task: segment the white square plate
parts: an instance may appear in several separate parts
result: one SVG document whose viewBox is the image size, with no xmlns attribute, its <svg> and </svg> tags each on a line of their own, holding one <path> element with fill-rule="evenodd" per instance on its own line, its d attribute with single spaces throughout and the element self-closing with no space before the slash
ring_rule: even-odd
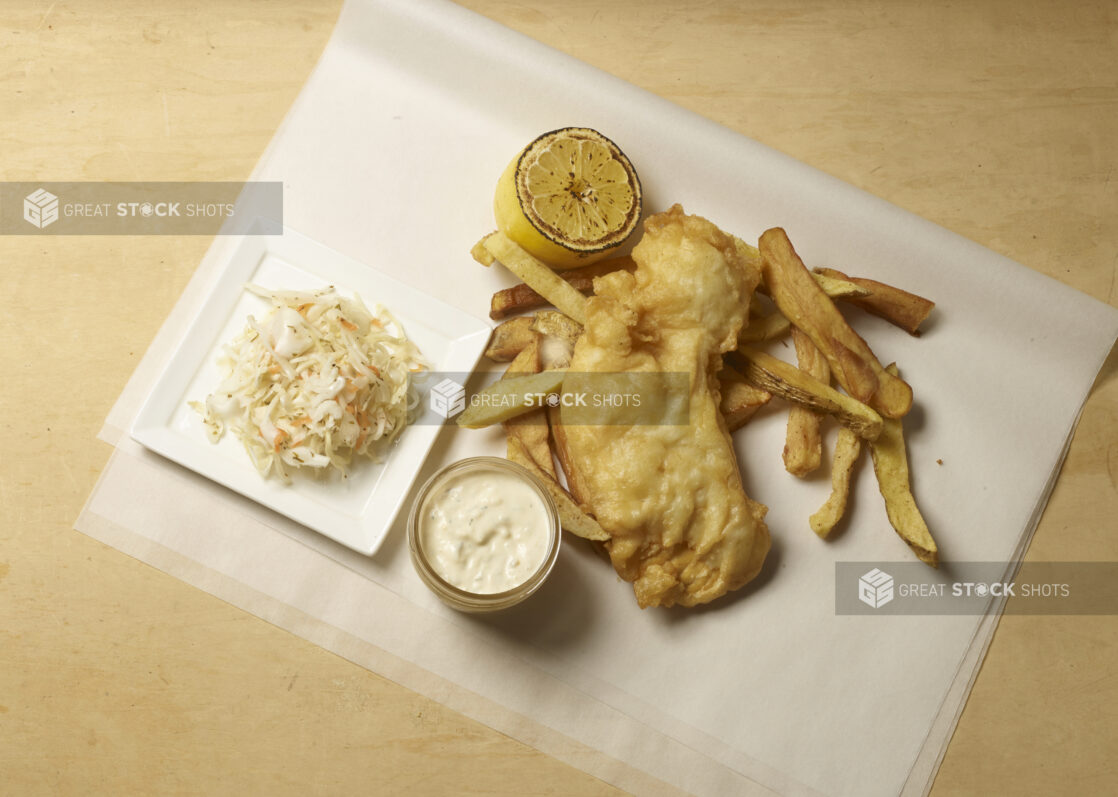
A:
<svg viewBox="0 0 1118 797">
<path fill-rule="evenodd" d="M 217 362 L 221 347 L 243 329 L 247 315 L 267 312 L 268 302 L 243 290 L 248 281 L 273 289 L 310 289 L 333 285 L 344 295 L 358 294 L 370 306 L 380 303 L 396 316 L 435 372 L 471 372 L 490 336 L 490 324 L 443 303 L 368 266 L 285 228 L 282 236 L 246 236 L 231 257 L 184 340 L 157 381 L 135 421 L 130 435 L 140 444 L 361 553 L 371 556 L 381 544 L 442 426 L 428 424 L 411 426 L 402 431 L 382 463 L 357 462 L 345 480 L 333 474 L 318 478 L 297 472 L 289 483 L 259 475 L 239 441 L 228 433 L 216 444 L 209 441 L 199 415 L 186 402 L 204 399 L 222 379 Z"/>
</svg>

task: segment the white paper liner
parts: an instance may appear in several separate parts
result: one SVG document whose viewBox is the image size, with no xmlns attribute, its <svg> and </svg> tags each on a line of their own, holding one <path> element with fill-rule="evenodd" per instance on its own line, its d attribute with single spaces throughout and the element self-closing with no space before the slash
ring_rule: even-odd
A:
<svg viewBox="0 0 1118 797">
<path fill-rule="evenodd" d="M 76 528 L 244 609 L 622 788 L 642 794 L 926 794 L 996 626 L 997 611 L 985 617 L 882 618 L 833 616 L 833 563 L 905 557 L 884 517 L 870 473 L 862 473 L 855 490 L 851 529 L 827 545 L 806 534 L 806 516 L 825 496 L 825 483 L 799 484 L 779 468 L 783 429 L 777 414 L 736 436 L 750 494 L 767 503 L 778 546 L 762 583 L 715 610 L 687 613 L 636 610 L 630 590 L 593 557 L 569 544 L 553 581 L 518 612 L 488 622 L 456 615 L 429 596 L 409 568 L 400 521 L 382 551 L 369 560 L 145 451 L 125 436 L 134 415 L 237 241 L 217 238 L 108 417 L 101 437 L 117 446 Z M 858 326 L 881 356 L 899 360 L 919 399 L 910 448 L 916 494 L 947 556 L 960 560 L 1020 560 L 1047 501 L 1087 392 L 1118 332 L 1116 311 L 884 202 L 453 5 L 431 2 L 351 2 L 313 75 L 262 159 L 253 178 L 285 181 L 285 224 L 476 314 L 510 277 L 469 263 L 468 247 L 493 225 L 488 211 L 494 177 L 523 142 L 549 128 L 576 123 L 606 130 L 642 169 L 649 206 L 677 201 L 747 238 L 776 223 L 786 227 L 807 261 L 900 284 L 939 301 L 927 335 L 917 341 L 869 317 Z M 425 470 L 473 453 L 501 453 L 500 433 L 445 431 Z"/>
</svg>

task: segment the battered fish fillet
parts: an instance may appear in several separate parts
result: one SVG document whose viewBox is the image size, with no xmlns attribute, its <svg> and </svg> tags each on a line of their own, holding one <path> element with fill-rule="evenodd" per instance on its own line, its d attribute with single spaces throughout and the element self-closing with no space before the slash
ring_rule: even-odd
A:
<svg viewBox="0 0 1118 797">
<path fill-rule="evenodd" d="M 682 372 L 690 374 L 689 425 L 564 426 L 566 453 L 573 469 L 568 481 L 577 498 L 589 507 L 612 538 L 606 545 L 618 575 L 632 583 L 640 607 L 703 604 L 745 584 L 758 574 L 771 542 L 764 520 L 767 507 L 746 497 L 729 435 L 720 411 L 717 374 L 723 353 L 732 349 L 747 318 L 749 300 L 760 278 L 759 263 L 741 246 L 704 218 L 685 215 L 679 205 L 646 220 L 644 236 L 633 252 L 637 270 L 611 273 L 595 280 L 595 295 L 588 300 L 586 327 L 574 350 L 570 372 Z"/>
</svg>

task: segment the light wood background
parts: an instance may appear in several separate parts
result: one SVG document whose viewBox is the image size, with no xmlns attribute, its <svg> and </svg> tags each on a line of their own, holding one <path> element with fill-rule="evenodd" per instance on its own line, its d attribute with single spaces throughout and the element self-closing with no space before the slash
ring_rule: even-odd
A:
<svg viewBox="0 0 1118 797">
<path fill-rule="evenodd" d="M 0 239 L 2 376 L 0 400 L 0 790 L 6 794 L 307 793 L 444 794 L 610 794 L 616 790 L 79 534 L 71 528 L 110 451 L 94 437 L 113 401 L 209 244 L 194 238 L 11 236 Z M 1111 304 L 1118 304 L 1118 4 L 1028 0 L 658 2 L 465 0 L 464 5 L 853 183 Z M 340 6 L 337 2 L 38 2 L 1 0 L 0 16 L 0 180 L 237 180 L 248 175 L 324 47 Z M 934 795 L 1070 795 L 1111 793 L 1118 780 L 1118 618 L 1006 617 L 1002 622 L 933 789 Z M 1118 560 L 1118 364 L 1112 355 L 1097 385 L 1030 553 L 1033 559 Z"/>
</svg>

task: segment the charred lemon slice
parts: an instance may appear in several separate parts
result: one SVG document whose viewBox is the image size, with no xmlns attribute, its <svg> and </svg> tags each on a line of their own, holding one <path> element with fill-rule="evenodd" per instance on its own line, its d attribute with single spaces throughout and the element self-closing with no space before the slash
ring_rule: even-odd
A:
<svg viewBox="0 0 1118 797">
<path fill-rule="evenodd" d="M 626 241 L 637 227 L 641 213 L 641 188 L 638 176 L 630 161 L 614 142 L 592 129 L 571 127 L 545 133 L 533 141 L 513 159 L 498 182 L 494 205 L 498 228 L 527 251 L 554 268 L 564 269 L 587 265 L 603 257 Z"/>
</svg>

